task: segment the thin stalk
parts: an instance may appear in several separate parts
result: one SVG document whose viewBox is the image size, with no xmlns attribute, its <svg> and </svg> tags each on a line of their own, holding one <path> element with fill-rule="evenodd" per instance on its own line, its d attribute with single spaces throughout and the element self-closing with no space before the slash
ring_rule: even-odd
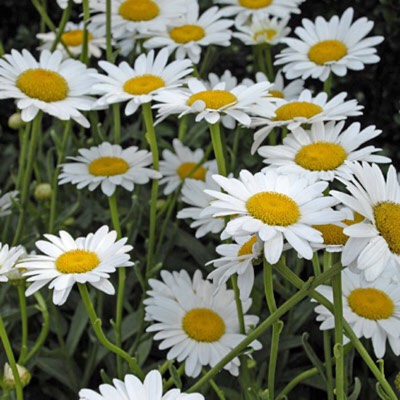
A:
<svg viewBox="0 0 400 400">
<path fill-rule="evenodd" d="M 106 0 L 106 55 L 107 61 L 112 62 L 113 62 L 112 47 L 112 37 L 111 16 L 112 12 L 111 5 L 111 0 Z"/>
<path fill-rule="evenodd" d="M 11 346 L 4 324 L 4 323 L 2 318 L 0 314 L 0 337 L 3 344 L 6 355 L 14 377 L 15 387 L 16 394 L 17 400 L 23 400 L 23 389 L 20 378 L 13 352 Z"/>
<path fill-rule="evenodd" d="M 17 179 L 16 190 L 21 191 L 22 182 L 25 168 L 26 159 L 28 151 L 29 145 L 29 136 L 31 129 L 31 124 L 30 123 L 26 124 L 25 129 L 20 131 L 20 143 L 19 162 Z"/>
<path fill-rule="evenodd" d="M 83 0 L 83 19 L 84 23 L 83 38 L 82 46 L 81 59 L 82 62 L 87 65 L 89 62 L 89 56 L 88 45 L 89 37 L 88 26 L 90 17 L 89 0 Z"/>
<path fill-rule="evenodd" d="M 17 287 L 18 291 L 18 295 L 20 308 L 21 318 L 21 330 L 22 334 L 21 347 L 20 355 L 18 361 L 18 363 L 22 365 L 22 362 L 25 358 L 27 354 L 28 348 L 28 324 L 27 305 L 25 293 L 25 285 L 19 284 Z"/>
<path fill-rule="evenodd" d="M 343 319 L 343 327 L 347 337 L 349 338 L 353 345 L 360 355 L 363 360 L 380 384 L 390 400 L 396 400 L 398 399 L 392 388 L 380 370 L 378 366 L 376 366 L 368 352 L 354 332 L 350 325 Z M 290 269 L 285 266 L 278 269 L 279 273 L 287 279 L 294 286 L 298 288 L 302 288 L 305 282 L 291 271 Z M 310 296 L 325 307 L 332 313 L 334 313 L 334 308 L 332 303 L 322 295 L 314 290 L 310 290 Z M 339 272 L 335 264 L 332 268 L 320 275 L 316 280 L 324 276 L 333 278 L 333 276 Z M 340 268 L 341 271 L 341 265 L 337 264 Z"/>
<path fill-rule="evenodd" d="M 114 143 L 116 144 L 120 144 L 121 138 L 121 123 L 120 108 L 120 104 L 117 103 L 112 105 L 113 114 L 114 130 Z"/>
<path fill-rule="evenodd" d="M 242 129 L 238 124 L 236 128 L 234 136 L 234 140 L 232 150 L 232 156 L 231 160 L 230 171 L 234 171 L 236 167 L 237 156 L 239 145 L 240 140 L 241 136 L 243 130 Z"/>
<path fill-rule="evenodd" d="M 324 82 L 323 91 L 327 93 L 328 97 L 328 99 L 331 95 L 332 79 L 333 79 L 332 74 L 331 72 L 328 77 Z"/>
<path fill-rule="evenodd" d="M 61 20 L 59 24 L 55 39 L 50 49 L 51 52 L 54 52 L 56 50 L 57 46 L 60 42 L 65 29 L 66 23 L 68 22 L 70 15 L 72 0 L 69 0 L 66 8 L 63 12 Z"/>
<path fill-rule="evenodd" d="M 152 183 L 150 215 L 149 230 L 149 239 L 147 252 L 146 269 L 146 277 L 147 279 L 152 267 L 153 254 L 155 245 L 156 217 L 156 212 L 158 192 L 158 180 L 154 179 Z M 159 155 L 156 135 L 155 133 L 152 112 L 150 103 L 144 103 L 142 106 L 143 116 L 146 128 L 146 136 L 148 140 L 153 160 L 153 168 L 158 171 L 159 169 Z"/>
<path fill-rule="evenodd" d="M 42 111 L 39 111 L 32 124 L 32 128 L 26 165 L 22 182 L 20 202 L 21 206 L 21 210 L 15 234 L 13 240 L 13 246 L 17 245 L 22 235 L 25 222 L 26 213 L 27 209 L 27 203 L 29 199 L 29 192 L 32 174 L 33 166 L 34 161 L 36 157 L 36 149 L 38 141 L 40 135 L 42 115 Z"/>
<path fill-rule="evenodd" d="M 52 194 L 50 204 L 50 212 L 48 229 L 48 233 L 52 234 L 54 230 L 55 224 L 55 219 L 57 208 L 58 181 L 58 177 L 60 172 L 62 162 L 64 161 L 64 156 L 72 124 L 72 120 L 68 120 L 66 123 L 62 139 L 61 146 L 58 152 L 57 161 L 57 165 L 54 171 L 52 181 Z"/>
<path fill-rule="evenodd" d="M 43 320 L 42 327 L 41 331 L 36 341 L 28 354 L 25 358 L 20 361 L 24 365 L 33 357 L 39 352 L 45 341 L 49 332 L 50 324 L 49 314 L 47 308 L 46 303 L 39 291 L 34 293 L 35 298 L 38 304 L 37 308 L 39 309 L 42 315 Z"/>
<path fill-rule="evenodd" d="M 265 55 L 266 63 L 267 75 L 268 79 L 270 82 L 274 82 L 275 78 L 275 76 L 272 59 L 271 47 L 268 43 L 265 47 Z"/>
<path fill-rule="evenodd" d="M 116 319 L 114 327 L 116 345 L 121 349 L 122 343 L 122 320 L 124 297 L 124 293 L 126 277 L 126 271 L 124 267 L 120 267 L 122 268 L 118 268 L 118 285 L 117 294 L 116 315 Z M 110 211 L 112 223 L 114 228 L 117 233 L 117 238 L 120 239 L 122 235 L 121 230 L 119 215 L 117 205 L 116 192 L 112 196 L 108 197 Z M 118 376 L 121 380 L 123 374 L 122 367 L 122 358 L 117 355 L 117 370 Z"/>
<path fill-rule="evenodd" d="M 220 123 L 218 122 L 214 124 L 209 124 L 210 133 L 214 151 L 218 167 L 218 171 L 220 175 L 226 176 L 227 172 L 224 154 L 222 142 L 221 137 Z"/>
<path fill-rule="evenodd" d="M 78 283 L 78 285 L 81 296 L 83 302 L 89 317 L 93 329 L 100 343 L 107 349 L 123 358 L 128 364 L 133 373 L 141 379 L 145 377 L 143 372 L 137 363 L 135 358 L 131 357 L 130 355 L 120 348 L 109 341 L 105 335 L 101 327 L 102 322 L 100 318 L 97 316 L 91 300 L 87 286 L 83 284 Z"/>
<path fill-rule="evenodd" d="M 179 121 L 178 139 L 182 142 L 184 138 L 185 134 L 187 130 L 187 120 L 188 116 L 186 115 L 185 115 L 181 117 Z"/>
</svg>

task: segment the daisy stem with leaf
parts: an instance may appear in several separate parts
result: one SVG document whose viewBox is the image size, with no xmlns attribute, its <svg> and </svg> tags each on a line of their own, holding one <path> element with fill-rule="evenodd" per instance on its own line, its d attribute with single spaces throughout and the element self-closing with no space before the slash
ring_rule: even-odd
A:
<svg viewBox="0 0 400 400">
<path fill-rule="evenodd" d="M 70 17 L 71 8 L 72 4 L 72 0 L 69 0 L 67 6 L 63 12 L 58 28 L 55 39 L 51 46 L 50 51 L 53 52 L 56 50 L 57 46 L 60 42 L 66 25 Z M 67 47 L 64 42 L 63 45 L 67 50 L 68 45 Z M 68 53 L 69 56 L 72 57 L 71 53 Z"/>
<path fill-rule="evenodd" d="M 101 327 L 101 319 L 97 315 L 93 306 L 87 286 L 84 284 L 78 283 L 78 285 L 82 300 L 86 309 L 94 331 L 100 343 L 106 348 L 112 352 L 123 358 L 128 364 L 133 373 L 141 379 L 145 378 L 143 372 L 137 363 L 135 359 L 119 347 L 110 342 L 105 335 Z"/>
<path fill-rule="evenodd" d="M 15 234 L 14 233 L 13 244 L 14 246 L 18 244 L 22 235 L 24 226 L 27 208 L 27 203 L 29 199 L 29 192 L 31 180 L 32 175 L 33 165 L 36 155 L 36 150 L 41 130 L 42 113 L 43 112 L 39 111 L 32 124 L 31 134 L 30 141 L 28 147 L 29 147 L 25 169 L 24 174 L 22 179 L 21 192 L 20 203 L 21 207 L 20 214 Z M 26 135 L 25 140 L 29 139 L 28 135 Z"/>
<path fill-rule="evenodd" d="M 0 314 L 0 337 L 10 366 L 13 374 L 15 385 L 16 396 L 17 400 L 23 400 L 23 390 L 18 370 L 14 355 L 11 346 L 5 327 L 5 326 L 2 318 Z"/>
<path fill-rule="evenodd" d="M 84 22 L 83 37 L 82 47 L 81 60 L 86 66 L 89 62 L 88 46 L 89 36 L 88 27 L 90 16 L 89 4 L 89 0 L 83 0 L 83 18 Z"/>
<path fill-rule="evenodd" d="M 147 252 L 146 279 L 152 267 L 152 255 L 154 250 L 155 242 L 156 218 L 156 210 L 158 194 L 158 180 L 154 179 L 152 183 L 149 230 L 149 239 Z M 153 163 L 153 168 L 157 171 L 159 171 L 159 156 L 157 140 L 155 132 L 152 112 L 150 103 L 143 103 L 142 106 L 143 117 L 145 122 L 146 132 L 146 138 L 148 141 L 152 155 Z"/>
<path fill-rule="evenodd" d="M 18 361 L 19 364 L 22 365 L 23 361 L 26 357 L 28 350 L 28 324 L 27 305 L 25 293 L 25 283 L 19 283 L 17 287 L 18 293 L 19 302 L 21 317 L 21 349 Z"/>
<path fill-rule="evenodd" d="M 116 343 L 117 346 L 121 348 L 122 344 L 121 335 L 123 306 L 124 298 L 124 293 L 126 277 L 126 273 L 125 268 L 118 268 L 118 285 L 117 294 L 116 315 L 116 319 L 114 327 Z M 122 235 L 117 203 L 116 191 L 108 199 L 112 223 L 114 229 L 117 233 L 117 239 L 120 239 Z M 122 378 L 123 373 L 122 368 L 122 361 L 121 357 L 117 355 L 117 373 L 119 378 Z"/>
<path fill-rule="evenodd" d="M 227 172 L 224 153 L 222 142 L 221 135 L 220 123 L 218 122 L 214 124 L 209 124 L 209 128 L 212 142 L 215 156 L 217 161 L 218 171 L 220 175 L 227 176 Z"/>
<path fill-rule="evenodd" d="M 60 171 L 62 162 L 64 161 L 64 156 L 71 130 L 72 120 L 68 120 L 65 125 L 62 140 L 59 148 L 57 152 L 57 165 L 54 171 L 52 181 L 52 186 L 50 206 L 50 212 L 48 229 L 48 233 L 52 234 L 54 232 L 56 211 L 57 204 L 58 182 L 58 178 Z"/>
</svg>

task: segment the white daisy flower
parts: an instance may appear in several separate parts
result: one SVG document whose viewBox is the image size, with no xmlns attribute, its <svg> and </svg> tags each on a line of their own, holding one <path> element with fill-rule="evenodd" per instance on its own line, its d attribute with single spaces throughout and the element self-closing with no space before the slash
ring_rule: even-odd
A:
<svg viewBox="0 0 400 400">
<path fill-rule="evenodd" d="M 194 64 L 199 64 L 202 48 L 212 45 L 225 46 L 230 46 L 232 33 L 228 28 L 234 24 L 232 20 L 222 18 L 225 14 L 216 7 L 212 7 L 208 9 L 199 17 L 199 4 L 193 3 L 188 9 L 186 14 L 182 18 L 178 19 L 173 23 L 168 24 L 168 29 L 163 28 L 160 32 L 150 32 L 149 39 L 145 41 L 144 48 L 167 48 L 170 53 L 175 52 L 177 59 L 184 59 L 186 56 L 191 59 Z"/>
<path fill-rule="evenodd" d="M 164 149 L 162 153 L 163 160 L 160 160 L 160 172 L 163 177 L 160 181 L 160 184 L 166 184 L 163 194 L 168 195 L 177 189 L 182 182 L 188 177 L 201 181 L 205 181 L 207 171 L 211 170 L 211 171 L 216 172 L 216 161 L 214 160 L 207 162 L 195 169 L 197 165 L 204 157 L 204 151 L 201 149 L 197 149 L 193 151 L 188 147 L 184 146 L 178 139 L 174 139 L 173 142 L 174 153 L 167 149 Z"/>
<path fill-rule="evenodd" d="M 168 361 L 175 359 L 179 362 L 185 361 L 185 372 L 187 376 L 196 377 L 200 374 L 202 367 L 209 365 L 213 367 L 231 350 L 241 342 L 246 336 L 240 333 L 234 292 L 223 287 L 216 293 L 217 286 L 202 278 L 201 272 L 197 269 L 192 280 L 186 271 L 182 270 L 178 272 L 161 271 L 162 281 L 149 279 L 151 290 L 147 292 L 150 297 L 145 300 L 146 320 L 156 322 L 147 328 L 147 332 L 157 332 L 153 339 L 161 341 L 159 348 L 163 350 L 170 348 L 167 357 Z M 233 375 L 238 376 L 240 362 L 237 357 L 223 367 Z M 259 317 L 244 315 L 246 330 L 258 323 Z M 247 299 L 241 303 L 245 314 L 250 307 L 251 299 Z M 254 341 L 251 346 L 256 350 L 261 348 L 260 342 Z"/>
<path fill-rule="evenodd" d="M 78 57 L 82 52 L 84 32 L 84 22 L 77 24 L 70 22 L 65 25 L 65 29 L 61 37 L 62 42 L 67 46 L 71 54 Z M 88 55 L 100 58 L 102 54 L 102 49 L 106 49 L 106 38 L 103 36 L 96 36 L 88 29 Z M 42 51 L 46 49 L 50 50 L 56 38 L 56 34 L 53 32 L 49 32 L 45 33 L 39 33 L 35 36 L 43 43 L 37 48 Z M 68 58 L 69 56 L 63 45 L 59 43 L 56 48 L 63 53 L 64 58 Z"/>
<path fill-rule="evenodd" d="M 3 217 L 8 215 L 11 214 L 11 207 L 14 201 L 16 201 L 19 193 L 18 191 L 11 191 L 6 193 L 0 197 L 0 217 Z M 0 191 L 0 196 L 1 194 L 1 189 Z"/>
<path fill-rule="evenodd" d="M 211 90 L 214 87 L 220 83 L 225 83 L 225 90 L 229 91 L 233 89 L 237 86 L 238 81 L 236 77 L 232 75 L 231 71 L 227 70 L 225 70 L 223 74 L 220 76 L 214 73 L 209 73 L 208 77 L 208 81 L 204 81 L 204 83 L 207 87 L 207 88 Z M 251 83 L 254 84 L 254 82 Z"/>
<path fill-rule="evenodd" d="M 206 193 L 217 199 L 210 204 L 218 210 L 213 216 L 219 217 L 224 216 L 237 216 L 229 221 L 224 231 L 227 235 L 236 237 L 243 235 L 243 231 L 249 234 L 257 234 L 264 243 L 264 253 L 268 262 L 272 264 L 277 263 L 282 253 L 285 239 L 303 258 L 312 259 L 313 252 L 310 242 L 323 243 L 322 233 L 313 228 L 314 224 L 327 224 L 341 221 L 342 214 L 329 208 L 337 203 L 334 198 L 323 196 L 323 191 L 329 186 L 327 182 L 310 183 L 307 179 L 294 175 L 280 175 L 273 168 L 253 175 L 244 169 L 240 173 L 240 179 L 228 178 L 218 175 L 213 176 L 214 180 L 220 185 L 225 193 L 206 189 Z"/>
<path fill-rule="evenodd" d="M 328 252 L 339 252 L 343 251 L 344 246 L 347 242 L 349 238 L 343 231 L 348 226 L 364 221 L 364 217 L 356 212 L 354 212 L 347 207 L 342 207 L 337 211 L 340 211 L 343 216 L 341 221 L 337 223 L 333 224 L 317 225 L 313 225 L 313 227 L 322 233 L 323 243 L 311 243 L 311 246 L 316 250 L 324 249 Z"/>
<path fill-rule="evenodd" d="M 111 0 L 111 25 L 113 38 L 117 39 L 129 32 L 142 34 L 151 31 L 163 30 L 170 21 L 184 14 L 186 10 L 186 0 Z M 93 32 L 103 37 L 106 32 L 106 0 L 98 0 L 90 5 L 93 15 L 91 19 L 90 27 Z"/>
<path fill-rule="evenodd" d="M 79 400 L 164 400 L 204 400 L 204 396 L 200 394 L 196 393 L 191 394 L 181 393 L 180 389 L 172 389 L 168 391 L 163 395 L 163 386 L 161 374 L 156 370 L 151 370 L 146 376 L 143 383 L 135 376 L 131 374 L 126 375 L 123 381 L 117 379 L 113 379 L 113 385 L 109 384 L 101 384 L 99 387 L 99 393 L 90 389 L 82 389 L 79 393 Z"/>
<path fill-rule="evenodd" d="M 16 264 L 20 257 L 26 254 L 24 246 L 16 246 L 12 247 L 7 244 L 0 243 L 0 282 L 4 282 L 8 281 L 9 277 L 13 270 Z"/>
<path fill-rule="evenodd" d="M 271 84 L 266 82 L 259 83 L 247 88 L 245 85 L 239 85 L 229 91 L 223 81 L 209 90 L 204 83 L 197 79 L 193 78 L 188 80 L 188 90 L 179 90 L 162 92 L 155 97 L 155 100 L 162 104 L 156 104 L 153 108 L 158 109 L 158 115 L 161 120 L 172 114 L 179 114 L 179 118 L 186 114 L 193 113 L 197 114 L 195 120 L 198 122 L 204 119 L 210 124 L 214 124 L 221 120 L 225 124 L 232 125 L 235 120 L 244 125 L 249 126 L 251 122 L 250 114 L 254 106 L 258 103 L 266 114 L 273 115 L 273 108 L 268 100 L 263 96 Z"/>
<path fill-rule="evenodd" d="M 175 61 L 167 65 L 169 56 L 167 49 L 162 49 L 156 56 L 153 50 L 147 54 L 141 54 L 136 60 L 133 68 L 125 61 L 116 66 L 114 64 L 104 61 L 99 62 L 100 67 L 108 73 L 107 76 L 99 74 L 94 75 L 98 82 L 92 89 L 102 96 L 97 102 L 100 106 L 128 101 L 125 110 L 125 115 L 131 115 L 138 109 L 141 104 L 151 102 L 157 94 L 168 89 L 180 86 L 182 83 L 182 78 L 189 74 L 192 70 L 190 60 L 183 60 Z"/>
<path fill-rule="evenodd" d="M 398 289 L 398 283 L 394 283 L 387 279 L 381 277 L 373 282 L 366 282 L 361 275 L 352 273 L 349 269 L 345 269 L 342 273 L 343 316 L 346 321 L 351 327 L 358 338 L 364 337 L 372 340 L 373 349 L 377 358 L 384 357 L 386 350 L 387 339 L 395 355 L 400 355 L 400 340 L 399 336 L 400 328 L 400 292 Z M 317 315 L 316 321 L 322 321 L 320 328 L 322 330 L 333 329 L 335 325 L 335 320 L 333 314 L 323 306 L 320 305 L 315 308 Z M 315 289 L 329 300 L 333 302 L 333 292 L 331 287 L 323 285 Z"/>
<path fill-rule="evenodd" d="M 254 284 L 254 271 L 253 262 L 259 258 L 262 254 L 263 244 L 261 240 L 254 234 L 235 238 L 236 244 L 223 244 L 216 247 L 216 252 L 223 257 L 208 262 L 207 265 L 212 263 L 216 269 L 209 274 L 207 278 L 212 280 L 219 287 L 224 286 L 230 277 L 236 273 L 238 276 L 238 285 L 240 293 L 240 298 L 243 300 L 249 298 Z"/>
<path fill-rule="evenodd" d="M 204 236 L 208 233 L 219 233 L 224 229 L 225 225 L 224 218 L 214 218 L 213 215 L 216 211 L 210 204 L 210 202 L 213 198 L 204 192 L 206 189 L 211 190 L 219 190 L 219 187 L 212 178 L 213 171 L 208 171 L 206 174 L 205 181 L 187 178 L 184 183 L 181 192 L 182 196 L 181 200 L 185 203 L 190 205 L 191 207 L 184 208 L 177 213 L 177 219 L 192 219 L 193 221 L 190 225 L 191 228 L 197 228 L 195 235 L 196 238 L 200 238 Z"/>
<path fill-rule="evenodd" d="M 343 130 L 345 121 L 336 122 L 332 121 L 326 124 L 319 122 L 312 124 L 310 128 L 306 130 L 301 127 L 295 129 L 283 139 L 283 145 L 269 146 L 263 146 L 258 149 L 258 153 L 264 158 L 263 162 L 277 168 L 278 172 L 284 174 L 292 173 L 307 177 L 313 180 L 323 180 L 332 181 L 337 176 L 343 176 L 350 173 L 345 161 L 362 161 L 380 163 L 387 163 L 391 162 L 390 158 L 374 154 L 382 149 L 371 146 L 360 148 L 364 143 L 380 135 L 382 131 L 377 129 L 372 125 L 360 131 L 360 122 L 353 123 L 347 129 Z"/>
<path fill-rule="evenodd" d="M 328 21 L 320 16 L 313 22 L 307 18 L 302 21 L 303 27 L 296 27 L 295 32 L 300 39 L 292 38 L 282 39 L 289 47 L 277 55 L 276 65 L 284 65 L 283 70 L 289 80 L 300 76 L 304 79 L 311 77 L 325 81 L 329 76 L 331 72 L 339 76 L 345 76 L 348 70 L 362 70 L 366 64 L 377 63 L 380 59 L 374 47 L 385 39 L 381 36 L 364 37 L 373 29 L 374 23 L 363 17 L 353 22 L 353 8 L 348 8 L 341 17 L 334 16 Z"/>
<path fill-rule="evenodd" d="M 90 191 L 95 190 L 99 185 L 104 195 L 111 196 L 115 191 L 117 186 L 121 186 L 128 191 L 133 191 L 135 183 L 140 184 L 148 183 L 150 179 L 158 179 L 162 176 L 158 171 L 148 168 L 152 163 L 152 157 L 151 153 L 145 150 L 140 150 L 135 145 L 122 150 L 121 146 L 104 142 L 98 146 L 94 146 L 89 149 L 79 149 L 80 156 L 74 157 L 67 157 L 75 162 L 61 164 L 62 170 L 59 176 L 59 184 L 71 183 L 77 185 L 78 190 L 87 186 Z"/>
<path fill-rule="evenodd" d="M 301 79 L 294 80 L 289 82 L 286 86 L 284 80 L 281 69 L 276 74 L 275 80 L 272 84 L 268 90 L 268 95 L 274 98 L 278 98 L 283 99 L 289 101 L 299 98 L 300 94 L 304 89 L 304 81 Z M 257 72 L 255 76 L 257 83 L 262 82 L 269 82 L 268 78 L 265 74 L 261 72 Z M 248 78 L 244 78 L 242 83 L 248 86 L 254 84 L 254 81 Z"/>
<path fill-rule="evenodd" d="M 63 56 L 60 51 L 51 52 L 47 50 L 42 51 L 38 62 L 27 50 L 22 50 L 22 53 L 12 49 L 11 54 L 6 54 L 0 61 L 0 99 L 7 99 L 12 98 L 16 99 L 17 107 L 22 110 L 21 116 L 24 122 L 32 121 L 40 110 L 62 120 L 72 119 L 85 127 L 90 127 L 89 121 L 77 110 L 90 110 L 94 104 L 95 99 L 87 95 L 91 93 L 94 80 L 90 75 L 95 71 L 79 61 L 70 59 L 62 61 Z"/>
<path fill-rule="evenodd" d="M 280 19 L 266 15 L 255 15 L 250 25 L 246 25 L 236 26 L 239 32 L 235 32 L 233 36 L 241 41 L 246 45 L 251 46 L 263 44 L 276 45 L 282 42 L 282 39 L 288 35 L 291 29 L 287 27 L 290 16 Z"/>
<path fill-rule="evenodd" d="M 126 32 L 126 33 L 122 35 L 115 40 L 115 45 L 116 49 L 118 49 L 120 55 L 124 57 L 128 57 L 131 52 L 135 52 L 135 53 L 139 54 L 142 52 L 140 46 L 140 42 L 137 40 L 141 38 L 141 35 L 140 35 L 136 33 Z"/>
<path fill-rule="evenodd" d="M 222 4 L 227 6 L 223 9 L 228 16 L 235 15 L 236 17 L 235 22 L 237 26 L 242 25 L 255 17 L 267 16 L 268 15 L 284 18 L 288 17 L 292 13 L 300 14 L 300 9 L 297 7 L 305 0 L 214 0 L 218 4 Z"/>
<path fill-rule="evenodd" d="M 351 100 L 345 101 L 347 93 L 343 92 L 333 97 L 329 101 L 327 93 L 322 92 L 314 97 L 309 90 L 303 90 L 298 98 L 290 101 L 283 99 L 274 99 L 273 117 L 263 115 L 264 111 L 258 107 L 255 112 L 262 116 L 253 118 L 252 122 L 252 126 L 256 127 L 266 125 L 254 134 L 254 142 L 250 152 L 254 154 L 257 149 L 275 127 L 286 127 L 291 131 L 303 124 L 311 124 L 317 122 L 332 121 L 336 121 L 345 119 L 349 116 L 357 116 L 363 114 L 360 110 L 364 107 L 358 104 L 356 100 Z M 267 110 L 268 115 L 271 110 Z"/>
<path fill-rule="evenodd" d="M 347 164 L 353 174 L 350 179 L 338 178 L 346 187 L 351 195 L 331 190 L 332 195 L 345 205 L 365 217 L 365 221 L 351 226 L 344 229 L 344 233 L 350 237 L 343 250 L 342 261 L 344 267 L 354 262 L 367 281 L 372 281 L 378 278 L 388 264 L 393 263 L 400 269 L 400 187 L 394 167 L 390 165 L 386 181 L 378 166 L 374 164 L 370 165 L 364 162 Z"/>
<path fill-rule="evenodd" d="M 75 239 L 65 231 L 61 231 L 58 236 L 47 234 L 43 235 L 48 241 L 40 240 L 35 243 L 36 247 L 45 255 L 31 255 L 17 265 L 21 268 L 26 268 L 24 275 L 31 284 L 26 291 L 26 296 L 31 295 L 49 283 L 49 289 L 53 289 L 53 304 L 58 305 L 63 305 L 75 283 L 89 283 L 99 290 L 111 295 L 116 292 L 109 281 L 110 273 L 116 272 L 116 268 L 132 266 L 128 252 L 132 250 L 133 246 L 125 245 L 127 237 L 116 241 L 117 237 L 116 231 L 109 231 L 108 226 L 103 226 L 94 233 Z"/>
</svg>

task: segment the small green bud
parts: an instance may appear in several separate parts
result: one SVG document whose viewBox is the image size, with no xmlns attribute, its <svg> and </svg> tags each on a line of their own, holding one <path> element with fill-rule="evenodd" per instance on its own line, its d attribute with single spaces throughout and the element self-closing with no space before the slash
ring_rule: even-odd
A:
<svg viewBox="0 0 400 400">
<path fill-rule="evenodd" d="M 68 217 L 68 218 L 64 220 L 64 225 L 69 226 L 71 226 L 75 224 L 75 218 L 71 217 Z"/>
<path fill-rule="evenodd" d="M 11 368 L 9 364 L 5 362 L 4 368 L 3 379 L 3 383 L 5 387 L 11 389 L 15 388 L 15 382 L 13 373 Z M 24 367 L 17 364 L 17 368 L 20 379 L 22 386 L 25 386 L 29 384 L 31 377 L 31 375 L 29 371 Z"/>
<path fill-rule="evenodd" d="M 50 184 L 48 183 L 40 183 L 42 184 L 38 184 L 35 189 L 34 194 L 35 199 L 39 201 L 44 200 L 49 200 L 51 197 L 52 193 L 52 189 Z"/>
<path fill-rule="evenodd" d="M 16 130 L 17 130 L 25 126 L 25 122 L 22 120 L 21 115 L 21 114 L 17 112 L 11 115 L 8 120 L 8 124 L 9 128 Z"/>
</svg>

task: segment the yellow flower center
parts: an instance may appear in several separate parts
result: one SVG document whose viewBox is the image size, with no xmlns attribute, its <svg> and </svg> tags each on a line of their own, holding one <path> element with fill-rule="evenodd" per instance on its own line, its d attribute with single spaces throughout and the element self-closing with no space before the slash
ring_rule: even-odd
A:
<svg viewBox="0 0 400 400">
<path fill-rule="evenodd" d="M 67 82 L 64 77 L 54 71 L 38 68 L 36 69 L 29 69 L 20 74 L 16 82 L 16 86 L 25 94 L 29 97 L 46 102 L 55 102 L 63 100 L 67 97 L 69 89 Z"/>
<path fill-rule="evenodd" d="M 347 53 L 347 48 L 341 41 L 335 40 L 326 40 L 318 43 L 312 46 L 308 52 L 308 56 L 310 60 L 319 65 L 323 65 L 328 62 L 337 61 L 344 57 Z"/>
<path fill-rule="evenodd" d="M 90 173 L 95 176 L 113 176 L 123 174 L 128 171 L 129 165 L 124 159 L 116 157 L 101 157 L 94 160 L 90 163 L 88 168 Z"/>
<path fill-rule="evenodd" d="M 273 0 L 239 0 L 239 4 L 243 7 L 249 8 L 252 9 L 258 9 L 270 6 L 272 4 Z"/>
<path fill-rule="evenodd" d="M 323 142 L 319 142 L 311 144 L 302 147 L 295 156 L 295 162 L 302 167 L 311 171 L 327 171 L 334 170 L 344 163 L 347 157 L 347 153 L 341 145 L 335 143 Z"/>
<path fill-rule="evenodd" d="M 379 203 L 373 207 L 373 211 L 375 220 L 376 227 L 382 236 L 386 241 L 391 251 L 392 252 L 399 255 L 400 253 L 400 204 L 387 201 Z"/>
<path fill-rule="evenodd" d="M 83 273 L 88 272 L 96 268 L 100 263 L 100 261 L 96 253 L 84 250 L 72 250 L 66 252 L 62 254 L 57 258 L 55 262 L 56 268 L 59 272 L 66 274 L 79 273 Z"/>
<path fill-rule="evenodd" d="M 187 312 L 183 318 L 182 325 L 184 330 L 189 337 L 198 342 L 209 342 L 207 343 L 218 341 L 222 337 L 225 332 L 225 324 L 222 318 L 214 311 L 206 308 L 196 308 Z"/>
<path fill-rule="evenodd" d="M 296 202 L 289 197 L 283 194 L 274 192 L 260 192 L 250 197 L 246 203 L 246 208 L 251 216 L 262 221 L 266 224 L 273 226 L 288 226 L 297 222 L 300 217 L 300 210 Z"/>
<path fill-rule="evenodd" d="M 273 97 L 278 98 L 282 98 L 282 99 L 284 98 L 284 94 L 280 91 L 274 90 L 269 90 L 268 93 Z"/>
<path fill-rule="evenodd" d="M 124 91 L 132 95 L 142 95 L 147 94 L 160 88 L 165 87 L 165 83 L 163 79 L 157 76 L 149 74 L 138 76 L 130 79 L 126 81 L 123 87 Z"/>
<path fill-rule="evenodd" d="M 250 239 L 241 246 L 239 250 L 237 255 L 240 257 L 240 256 L 249 255 L 253 254 L 253 247 L 257 240 L 257 236 L 255 235 L 253 235 Z"/>
<path fill-rule="evenodd" d="M 253 37 L 254 41 L 262 40 L 266 41 L 270 41 L 275 37 L 277 32 L 273 29 L 263 29 L 265 30 L 261 30 L 255 33 Z"/>
<path fill-rule="evenodd" d="M 182 26 L 173 28 L 169 33 L 170 37 L 177 43 L 184 44 L 188 43 L 192 41 L 198 41 L 202 39 L 205 35 L 205 31 L 201 26 L 188 24 Z"/>
<path fill-rule="evenodd" d="M 342 232 L 344 228 L 331 224 L 326 224 L 324 225 L 314 225 L 313 227 L 322 233 L 323 241 L 324 245 L 345 245 L 349 237 Z M 360 214 L 355 212 L 354 220 L 343 220 L 342 222 L 349 226 L 358 223 L 362 222 L 365 218 Z"/>
<path fill-rule="evenodd" d="M 348 303 L 353 312 L 362 317 L 372 320 L 388 319 L 393 315 L 395 307 L 392 299 L 384 292 L 378 289 L 372 288 L 359 288 L 352 291 L 348 297 Z"/>
<path fill-rule="evenodd" d="M 83 41 L 83 30 L 73 30 L 65 32 L 61 35 L 61 40 L 68 46 L 69 46 L 73 47 L 82 45 Z M 92 41 L 93 37 L 89 31 L 88 34 L 88 41 Z"/>
<path fill-rule="evenodd" d="M 298 117 L 309 118 L 321 113 L 323 110 L 319 105 L 312 103 L 302 101 L 300 102 L 292 102 L 281 106 L 275 110 L 275 116 L 274 120 L 279 121 L 288 121 Z"/>
<path fill-rule="evenodd" d="M 191 174 L 191 173 L 194 169 L 196 167 L 197 163 L 189 162 L 185 162 L 187 163 L 182 163 L 177 169 L 177 173 L 181 179 L 182 181 L 190 175 L 190 179 L 194 179 L 198 180 L 205 181 L 206 173 L 207 172 L 205 168 L 200 166 L 196 171 Z"/>
<path fill-rule="evenodd" d="M 199 92 L 195 94 L 191 95 L 187 102 L 188 105 L 190 106 L 195 102 L 199 100 L 203 101 L 206 105 L 206 108 L 211 109 L 217 110 L 226 107 L 226 106 L 235 104 L 237 101 L 237 97 L 229 91 L 221 90 L 207 90 L 205 91 Z"/>
<path fill-rule="evenodd" d="M 127 20 L 136 22 L 141 21 L 148 21 L 153 19 L 158 16 L 160 11 L 158 5 L 154 1 L 150 0 L 126 0 L 120 5 L 119 9 L 119 13 L 121 17 Z"/>
</svg>

